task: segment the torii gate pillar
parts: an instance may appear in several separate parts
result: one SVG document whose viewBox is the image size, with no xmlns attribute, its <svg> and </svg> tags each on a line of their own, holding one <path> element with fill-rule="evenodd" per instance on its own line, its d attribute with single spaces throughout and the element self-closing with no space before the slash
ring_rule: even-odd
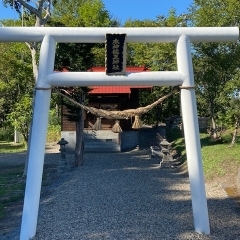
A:
<svg viewBox="0 0 240 240">
<path fill-rule="evenodd" d="M 45 149 L 48 121 L 50 103 L 51 93 L 51 86 L 48 85 L 46 81 L 46 75 L 53 72 L 54 66 L 55 52 L 56 44 L 53 38 L 49 36 L 45 36 L 42 43 L 40 54 L 40 58 L 38 78 L 36 86 L 36 92 L 34 109 L 33 116 L 33 120 L 31 141 L 29 155 L 29 161 L 28 165 L 26 186 L 23 210 L 22 225 L 21 227 L 20 240 L 27 240 L 35 236 L 36 232 L 38 213 L 40 197 L 42 178 L 44 161 Z"/>
<path fill-rule="evenodd" d="M 205 185 L 202 162 L 200 140 L 198 119 L 196 101 L 194 86 L 194 77 L 192 64 L 191 49 L 191 45 L 189 39 L 186 35 L 181 35 L 177 43 L 177 61 L 178 71 L 184 75 L 184 79 L 183 83 L 181 87 L 181 102 L 184 131 L 189 177 L 190 183 L 192 203 L 195 231 L 200 233 L 210 234 L 209 220 L 206 197 L 205 189 Z"/>
</svg>

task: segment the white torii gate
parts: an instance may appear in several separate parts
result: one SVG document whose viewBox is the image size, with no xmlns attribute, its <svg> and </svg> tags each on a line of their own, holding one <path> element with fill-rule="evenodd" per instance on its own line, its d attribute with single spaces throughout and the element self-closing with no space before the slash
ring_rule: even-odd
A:
<svg viewBox="0 0 240 240">
<path fill-rule="evenodd" d="M 28 240 L 36 235 L 36 231 L 41 187 L 44 159 L 51 91 L 51 87 L 60 86 L 106 86 L 110 85 L 121 86 L 149 85 L 156 86 L 181 86 L 181 103 L 184 128 L 187 157 L 193 212 L 195 231 L 199 233 L 209 234 L 210 231 L 204 177 L 202 163 L 200 140 L 194 83 L 194 78 L 191 53 L 191 42 L 218 42 L 237 41 L 239 34 L 239 29 L 236 27 L 223 27 L 183 28 L 179 27 L 167 28 L 86 28 L 38 27 L 8 27 L 4 28 L 0 28 L 0 42 L 42 42 L 40 54 L 39 72 L 36 87 L 36 94 L 33 118 L 32 134 L 29 155 L 29 161 L 24 202 L 20 240 Z M 94 43 L 105 43 L 105 33 L 127 33 L 126 42 L 176 42 L 177 64 L 178 71 L 127 73 L 126 76 L 109 76 L 101 72 L 54 72 L 55 51 L 57 42 Z"/>
</svg>

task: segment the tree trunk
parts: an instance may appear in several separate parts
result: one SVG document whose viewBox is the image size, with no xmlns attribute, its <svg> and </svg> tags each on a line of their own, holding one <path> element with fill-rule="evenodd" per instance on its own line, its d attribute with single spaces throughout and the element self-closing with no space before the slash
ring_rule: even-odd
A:
<svg viewBox="0 0 240 240">
<path fill-rule="evenodd" d="M 162 111 L 162 102 L 160 105 L 156 107 L 156 112 L 155 110 L 156 114 L 156 128 L 158 128 L 158 125 L 160 121 L 161 123 Z"/>
<path fill-rule="evenodd" d="M 211 118 L 212 122 L 211 137 L 213 137 L 215 139 L 219 138 L 218 137 L 217 132 L 217 128 L 215 118 L 212 116 Z"/>
<path fill-rule="evenodd" d="M 239 118 L 236 117 L 235 121 L 236 119 L 235 124 L 235 128 L 233 134 L 232 141 L 230 145 L 230 147 L 233 147 L 236 141 L 236 137 L 238 132 L 239 124 Z"/>
<path fill-rule="evenodd" d="M 76 122 L 76 137 L 75 154 L 75 167 L 77 167 L 83 164 L 83 160 L 84 144 L 83 132 L 84 126 L 84 116 L 83 111 L 84 110 L 80 109 L 80 116 L 79 121 Z"/>
<path fill-rule="evenodd" d="M 210 130 L 210 135 L 213 139 L 217 139 L 218 137 L 217 132 L 217 128 L 215 119 L 214 114 L 214 105 L 212 101 L 210 101 L 210 112 L 211 116 L 212 126 Z"/>
<path fill-rule="evenodd" d="M 36 58 L 37 50 L 37 43 L 33 43 L 32 45 L 28 45 L 31 52 L 32 60 L 33 73 L 34 77 L 35 83 L 37 82 L 38 72 L 38 66 Z"/>
</svg>

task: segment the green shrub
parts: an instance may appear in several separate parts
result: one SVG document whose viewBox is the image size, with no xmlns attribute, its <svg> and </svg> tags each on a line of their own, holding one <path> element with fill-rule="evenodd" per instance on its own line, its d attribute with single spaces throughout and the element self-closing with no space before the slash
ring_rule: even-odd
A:
<svg viewBox="0 0 240 240">
<path fill-rule="evenodd" d="M 61 126 L 59 125 L 49 125 L 48 127 L 47 138 L 47 142 L 58 142 L 60 140 L 61 136 Z"/>
<path fill-rule="evenodd" d="M 49 125 L 52 126 L 54 125 L 55 126 L 60 124 L 61 120 L 59 116 L 58 117 L 58 113 L 56 109 L 57 108 L 52 108 L 54 109 L 50 109 L 49 114 Z"/>
<path fill-rule="evenodd" d="M 12 128 L 6 128 L 8 129 L 0 128 L 0 141 L 14 141 L 14 132 Z"/>
</svg>

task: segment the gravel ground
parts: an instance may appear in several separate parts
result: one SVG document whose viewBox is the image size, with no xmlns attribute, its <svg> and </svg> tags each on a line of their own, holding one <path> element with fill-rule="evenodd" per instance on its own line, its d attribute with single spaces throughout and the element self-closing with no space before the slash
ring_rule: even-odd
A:
<svg viewBox="0 0 240 240">
<path fill-rule="evenodd" d="M 48 194 L 43 194 L 40 205 L 37 232 L 33 240 L 98 240 L 103 239 L 118 240 L 126 240 L 135 239 L 139 240 L 174 239 L 182 240 L 189 239 L 216 239 L 231 240 L 240 239 L 240 209 L 232 200 L 228 198 L 221 186 L 211 183 L 206 185 L 211 232 L 211 235 L 201 235 L 194 231 L 189 182 L 187 177 L 168 168 L 157 168 L 158 158 L 149 158 L 149 152 L 143 151 L 133 151 L 126 153 L 89 153 L 85 154 L 84 165 L 64 174 L 48 188 Z M 1 238 L 11 240 L 19 239 L 20 226 L 10 233 Z M 57 164 L 58 154 L 47 154 L 45 162 L 53 162 Z"/>
</svg>

